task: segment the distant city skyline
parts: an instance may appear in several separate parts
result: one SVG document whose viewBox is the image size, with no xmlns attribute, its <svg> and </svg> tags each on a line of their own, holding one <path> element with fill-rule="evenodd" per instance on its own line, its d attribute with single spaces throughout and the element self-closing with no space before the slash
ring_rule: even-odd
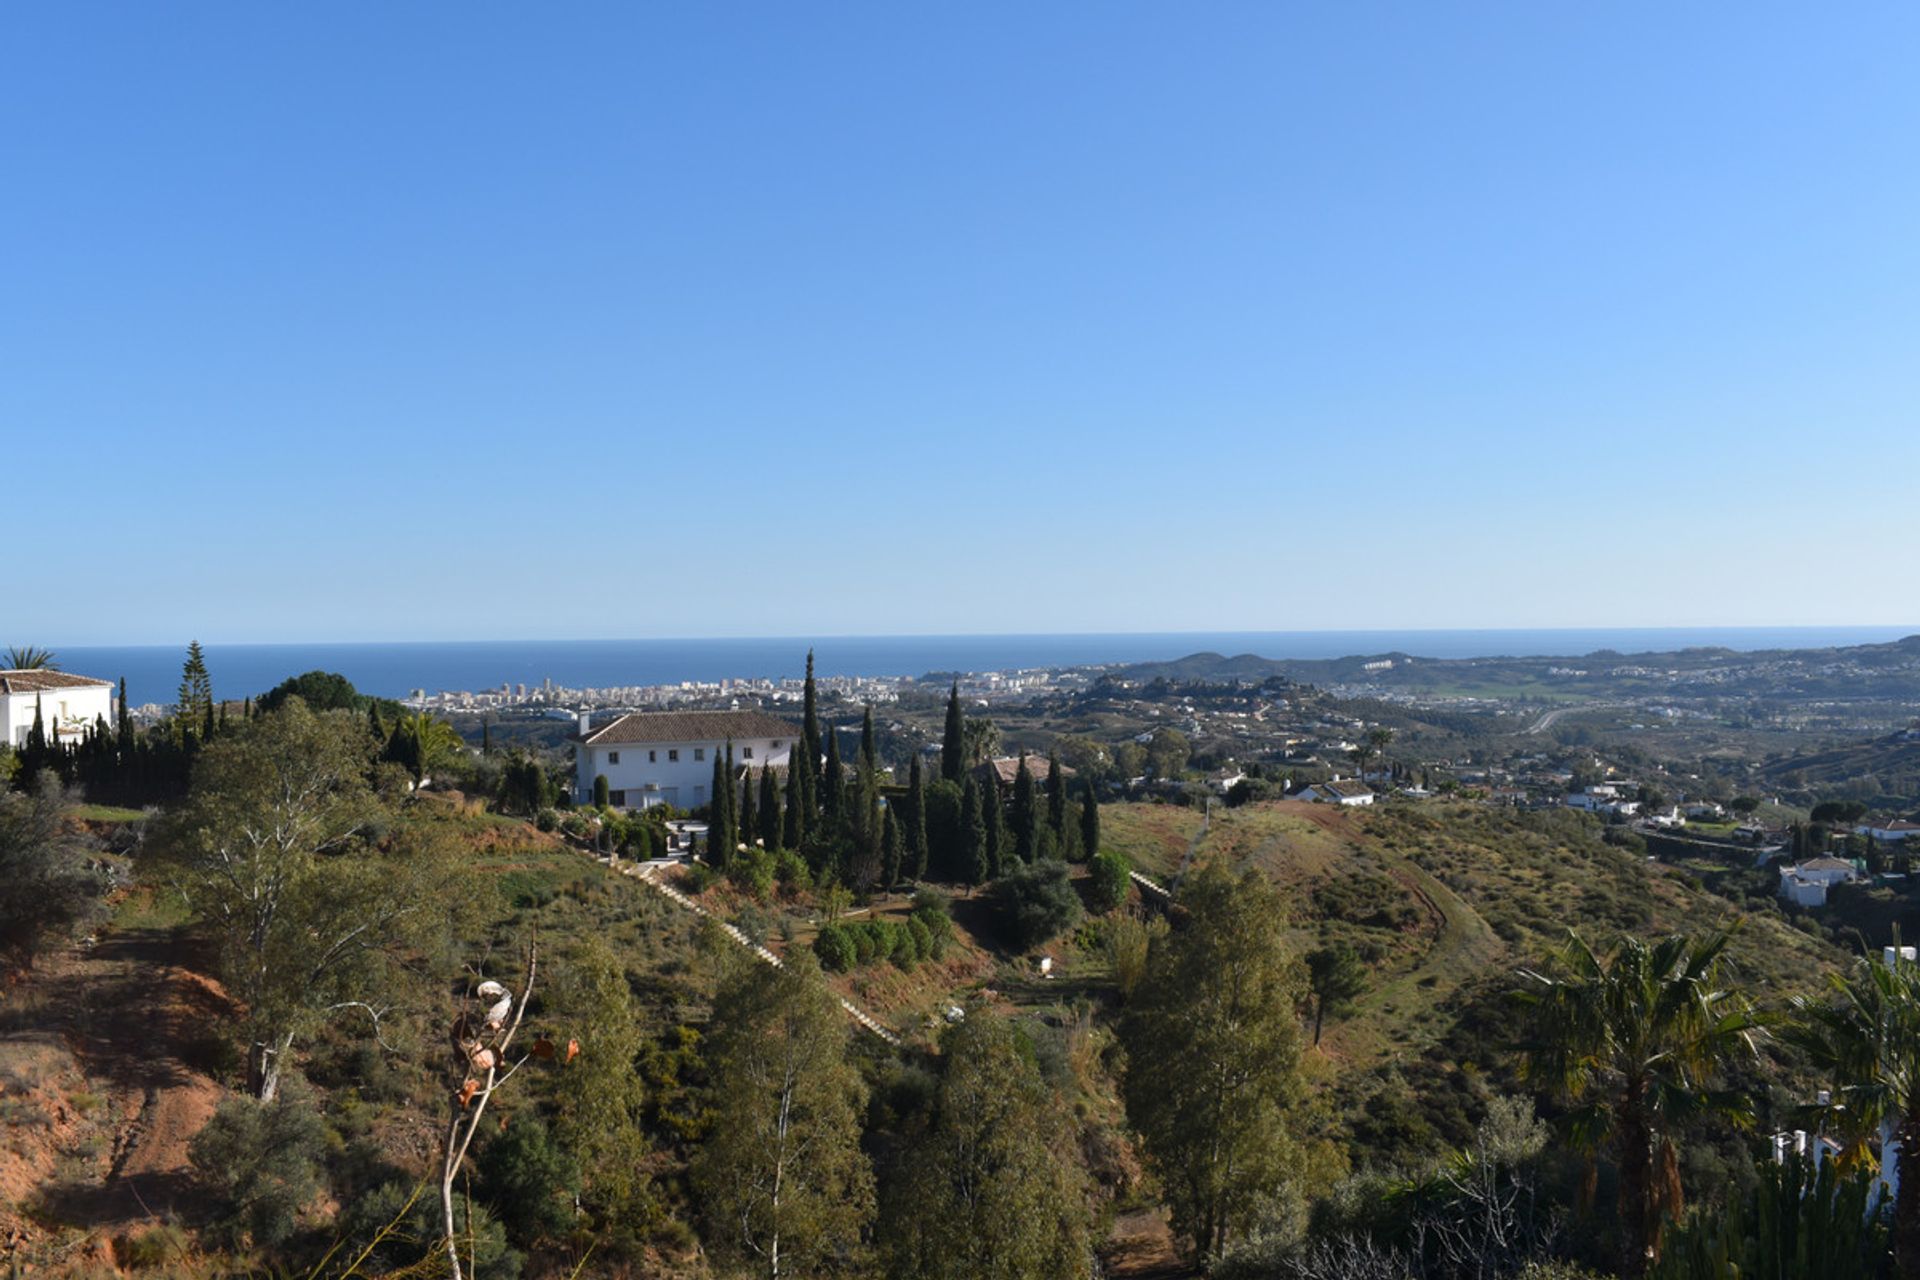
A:
<svg viewBox="0 0 1920 1280">
<path fill-rule="evenodd" d="M 16 541 L 0 644 L 283 643 L 481 639 L 1901 624 L 1920 516 L 1901 484 L 1919 470 L 1920 170 L 1903 162 L 1920 127 L 1920 9 L 1875 3 L 1833 13 L 1788 5 L 1449 6 L 837 6 L 293 9 L 216 2 L 192 7 L 40 6 L 0 14 L 10 70 L 0 81 L 0 263 L 0 423 L 10 444 L 6 522 Z"/>
</svg>

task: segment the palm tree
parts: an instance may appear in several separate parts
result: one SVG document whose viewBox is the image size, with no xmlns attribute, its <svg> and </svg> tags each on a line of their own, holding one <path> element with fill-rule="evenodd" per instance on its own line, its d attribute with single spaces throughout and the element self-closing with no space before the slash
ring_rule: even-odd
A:
<svg viewBox="0 0 1920 1280">
<path fill-rule="evenodd" d="M 1824 1119 L 1833 1131 L 1848 1142 L 1847 1158 L 1858 1161 L 1869 1157 L 1867 1142 L 1898 1140 L 1898 1181 L 1892 1227 L 1894 1253 L 1899 1276 L 1920 1278 L 1920 967 L 1910 962 L 1876 964 L 1867 959 L 1849 975 L 1835 975 L 1829 1001 L 1796 996 L 1786 1038 L 1803 1049 L 1835 1084 Z"/>
<path fill-rule="evenodd" d="M 1752 1122 L 1751 1099 L 1739 1092 L 1720 1092 L 1707 1087 L 1718 1066 L 1737 1055 L 1751 1056 L 1760 1020 L 1743 996 L 1716 986 L 1730 934 L 1723 932 L 1699 942 L 1681 935 L 1653 943 L 1624 936 L 1604 961 L 1574 932 L 1565 944 L 1553 954 L 1548 974 L 1521 971 L 1528 988 L 1518 994 L 1534 1014 L 1530 1039 L 1521 1045 L 1524 1076 L 1555 1091 L 1572 1106 L 1567 1119 L 1574 1141 L 1591 1152 L 1610 1147 L 1619 1169 L 1618 1205 L 1623 1247 L 1622 1275 L 1638 1278 L 1658 1255 L 1663 1217 L 1678 1216 L 1683 1207 L 1674 1132 L 1685 1119 L 1716 1112 L 1743 1126 Z"/>
<path fill-rule="evenodd" d="M 1386 765 L 1386 750 L 1394 738 L 1394 730 L 1384 726 L 1376 726 L 1368 731 L 1366 737 L 1367 745 L 1372 748 L 1373 754 L 1379 758 L 1384 769 Z"/>
<path fill-rule="evenodd" d="M 59 670 L 56 654 L 49 650 L 30 645 L 28 646 L 9 646 L 4 655 L 4 667 L 9 670 Z"/>
</svg>

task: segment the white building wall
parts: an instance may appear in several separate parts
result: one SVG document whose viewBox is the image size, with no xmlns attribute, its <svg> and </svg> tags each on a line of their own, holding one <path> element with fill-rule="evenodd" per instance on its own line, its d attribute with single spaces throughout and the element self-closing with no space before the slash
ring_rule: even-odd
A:
<svg viewBox="0 0 1920 1280">
<path fill-rule="evenodd" d="M 116 722 L 116 694 L 113 685 L 90 685 L 0 695 L 0 738 L 16 747 L 25 743 L 35 717 L 36 699 L 43 706 L 46 726 L 50 735 L 58 728 L 61 743 L 76 745 L 91 726 L 102 716 L 110 726 Z"/>
<path fill-rule="evenodd" d="M 606 776 L 611 792 L 625 792 L 625 808 L 645 808 L 664 803 L 688 809 L 708 804 L 715 756 L 725 754 L 727 743 L 719 741 L 584 744 L 577 747 L 577 794 L 582 801 L 592 801 L 595 777 Z M 790 738 L 734 739 L 734 764 L 756 770 L 767 765 L 785 766 L 794 743 Z"/>
</svg>

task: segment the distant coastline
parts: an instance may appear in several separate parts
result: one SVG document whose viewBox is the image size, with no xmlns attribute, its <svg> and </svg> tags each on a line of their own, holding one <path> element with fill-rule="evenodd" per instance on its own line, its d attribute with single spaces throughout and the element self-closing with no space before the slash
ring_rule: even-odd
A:
<svg viewBox="0 0 1920 1280">
<path fill-rule="evenodd" d="M 549 677 L 561 685 L 591 687 L 801 675 L 807 648 L 815 648 L 822 675 L 916 676 L 939 671 L 979 671 L 1165 661 L 1204 651 L 1285 659 L 1322 659 L 1397 652 L 1432 658 L 1516 656 L 1579 656 L 1605 649 L 1627 654 L 1712 646 L 1740 651 L 1830 647 L 1888 642 L 1920 631 L 1916 626 L 1621 628 L 1129 633 L 1021 635 L 784 637 L 708 639 L 241 644 L 208 643 L 205 650 L 217 693 L 233 699 L 260 693 L 290 675 L 313 669 L 339 671 L 365 693 L 404 698 L 411 690 L 496 689 L 502 682 L 536 684 Z M 133 704 L 169 702 L 175 694 L 185 643 L 175 646 L 54 646 L 65 670 L 112 679 L 126 677 Z"/>
</svg>

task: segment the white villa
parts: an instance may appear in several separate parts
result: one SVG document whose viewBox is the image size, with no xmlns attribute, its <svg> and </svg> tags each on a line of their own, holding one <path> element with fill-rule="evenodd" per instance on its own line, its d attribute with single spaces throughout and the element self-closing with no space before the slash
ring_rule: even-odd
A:
<svg viewBox="0 0 1920 1280">
<path fill-rule="evenodd" d="M 1864 877 L 1854 863 L 1837 857 L 1822 855 L 1801 863 L 1780 866 L 1779 896 L 1803 907 L 1822 907 L 1826 904 L 1829 890 L 1833 884 L 1849 883 Z"/>
<path fill-rule="evenodd" d="M 1336 804 L 1347 807 L 1367 806 L 1373 804 L 1375 797 L 1374 792 L 1364 784 L 1354 780 L 1336 780 L 1312 784 L 1295 793 L 1291 798 L 1311 802 Z"/>
<path fill-rule="evenodd" d="M 707 805 L 713 777 L 713 760 L 732 743 L 736 767 L 756 769 L 769 765 L 784 768 L 801 734 L 796 726 L 757 711 L 672 711 L 628 713 L 594 729 L 588 713 L 581 714 L 576 743 L 576 792 L 581 800 L 591 800 L 596 777 L 606 777 L 612 806 L 640 810 L 663 804 L 689 809 Z"/>
<path fill-rule="evenodd" d="M 111 726 L 116 722 L 115 694 L 112 682 L 46 669 L 0 671 L 0 740 L 17 748 L 26 742 L 38 710 L 49 739 L 68 746 L 77 745 L 89 729 L 102 719 Z"/>
<path fill-rule="evenodd" d="M 1880 843 L 1890 843 L 1902 841 L 1920 834 L 1920 824 L 1904 820 L 1890 820 L 1883 819 L 1872 822 L 1863 823 L 1855 827 L 1856 833 L 1868 836 Z"/>
</svg>

